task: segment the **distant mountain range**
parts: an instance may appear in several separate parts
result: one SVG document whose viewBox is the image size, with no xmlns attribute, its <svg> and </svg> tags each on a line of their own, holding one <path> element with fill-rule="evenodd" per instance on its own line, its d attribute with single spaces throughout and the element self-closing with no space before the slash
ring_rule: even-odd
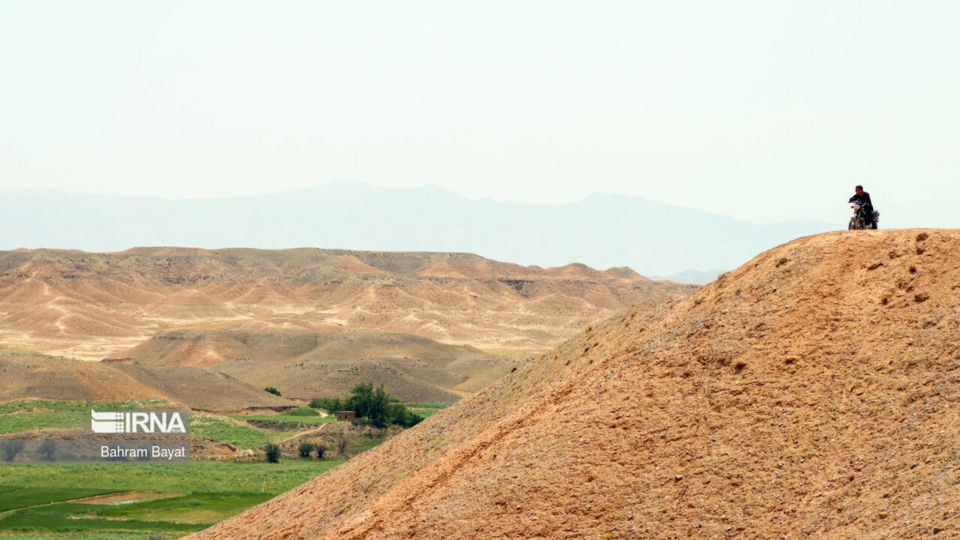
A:
<svg viewBox="0 0 960 540">
<path fill-rule="evenodd" d="M 0 249 L 31 248 L 57 248 L 93 251 L 117 251 L 137 246 L 187 246 L 205 248 L 245 247 L 274 249 L 298 247 L 335 248 L 361 250 L 471 252 L 490 258 L 527 265 L 556 266 L 577 262 L 600 268 L 628 266 L 641 273 L 702 282 L 721 269 L 734 268 L 762 251 L 792 239 L 837 228 L 824 222 L 789 222 L 767 225 L 757 225 L 697 210 L 662 204 L 640 197 L 596 193 L 577 202 L 561 204 L 528 204 L 466 198 L 438 187 L 386 188 L 351 182 L 334 182 L 306 189 L 256 196 L 182 200 L 73 194 L 44 190 L 0 191 Z"/>
</svg>

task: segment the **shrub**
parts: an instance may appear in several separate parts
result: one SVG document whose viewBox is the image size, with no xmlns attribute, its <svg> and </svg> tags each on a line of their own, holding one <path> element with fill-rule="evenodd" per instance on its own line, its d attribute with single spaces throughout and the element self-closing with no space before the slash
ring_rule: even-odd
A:
<svg viewBox="0 0 960 540">
<path fill-rule="evenodd" d="M 324 453 L 328 450 L 326 446 L 321 444 L 317 444 L 316 443 L 315 448 L 317 455 L 317 459 L 319 460 L 324 458 Z"/>
<path fill-rule="evenodd" d="M 411 427 L 420 422 L 422 418 L 408 409 L 403 405 L 398 403 L 390 404 L 390 421 L 389 423 L 406 427 Z"/>
<path fill-rule="evenodd" d="M 53 461 L 56 453 L 56 444 L 53 440 L 47 439 L 42 443 L 38 449 L 38 452 L 48 461 Z"/>
<path fill-rule="evenodd" d="M 317 447 L 317 445 L 312 443 L 306 442 L 301 442 L 298 448 L 298 451 L 301 458 L 309 458 L 312 453 Z"/>
<path fill-rule="evenodd" d="M 274 443 L 270 443 L 264 446 L 264 451 L 268 462 L 273 463 L 279 463 L 281 455 L 281 451 L 280 446 Z"/>
<path fill-rule="evenodd" d="M 274 387 L 268 387 L 264 388 L 264 391 L 279 396 L 281 396 L 281 392 L 279 390 Z"/>
<path fill-rule="evenodd" d="M 334 435 L 334 444 L 338 451 L 341 456 L 346 457 L 345 451 L 349 441 L 346 435 L 342 432 L 339 432 Z"/>
<path fill-rule="evenodd" d="M 347 402 L 348 400 L 341 398 L 318 398 L 320 397 L 312 399 L 308 406 L 315 409 L 322 409 L 330 413 L 334 413 L 339 410 L 353 410 L 351 405 Z"/>
<path fill-rule="evenodd" d="M 0 450 L 3 454 L 6 461 L 12 462 L 19 453 L 24 449 L 25 443 L 21 440 L 7 440 L 3 441 L 0 441 Z"/>
<path fill-rule="evenodd" d="M 920 232 L 916 237 L 916 242 L 921 242 L 928 238 L 928 234 L 924 232 Z"/>
</svg>

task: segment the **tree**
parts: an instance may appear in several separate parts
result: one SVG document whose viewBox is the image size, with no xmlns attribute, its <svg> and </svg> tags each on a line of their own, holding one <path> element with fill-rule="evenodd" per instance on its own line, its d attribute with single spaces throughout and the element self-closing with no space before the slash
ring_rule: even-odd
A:
<svg viewBox="0 0 960 540">
<path fill-rule="evenodd" d="M 309 407 L 316 409 L 323 409 L 330 413 L 335 413 L 342 410 L 353 410 L 352 405 L 348 404 L 348 400 L 339 397 L 329 398 L 324 398 L 316 397 L 318 398 L 313 398 L 309 404 Z"/>
<path fill-rule="evenodd" d="M 346 457 L 345 451 L 349 441 L 344 432 L 339 432 L 334 435 L 334 444 L 338 450 L 339 454 L 344 457 Z"/>
<path fill-rule="evenodd" d="M 359 423 L 371 424 L 379 428 L 383 428 L 389 425 L 399 425 L 405 427 L 410 427 L 420 422 L 422 418 L 408 409 L 386 393 L 383 385 L 375 386 L 370 382 L 356 384 L 351 391 L 351 396 L 347 398 L 322 398 L 318 397 L 311 400 L 309 407 L 325 409 L 332 414 L 338 411 L 353 411 L 358 419 L 367 419 Z"/>
<path fill-rule="evenodd" d="M 264 446 L 264 451 L 268 462 L 273 463 L 279 463 L 281 455 L 281 450 L 278 444 L 270 443 Z"/>
<path fill-rule="evenodd" d="M 358 418 L 364 417 L 377 427 L 385 427 L 391 423 L 391 414 L 390 397 L 385 391 L 383 384 L 374 388 L 373 383 L 358 383 L 351 391 L 352 395 L 348 400 L 349 410 L 353 410 Z"/>
<path fill-rule="evenodd" d="M 314 446 L 316 446 L 317 458 L 319 460 L 323 459 L 324 457 L 325 452 L 327 451 L 327 447 L 324 445 L 318 444 Z"/>
<path fill-rule="evenodd" d="M 38 451 L 48 461 L 53 461 L 56 453 L 56 444 L 53 440 L 47 439 L 39 446 Z"/>
<path fill-rule="evenodd" d="M 369 417 L 369 412 L 371 404 L 373 400 L 373 383 L 358 383 L 351 391 L 352 396 L 348 401 L 351 409 L 355 411 L 357 417 Z"/>
<path fill-rule="evenodd" d="M 20 440 L 6 440 L 4 441 L 0 441 L 0 449 L 3 453 L 6 461 L 12 462 L 19 453 L 24 449 L 25 445 L 24 441 Z"/>
<path fill-rule="evenodd" d="M 298 451 L 301 458 L 309 458 L 311 454 L 317 447 L 317 445 L 312 443 L 306 442 L 302 442 L 299 446 Z"/>
</svg>

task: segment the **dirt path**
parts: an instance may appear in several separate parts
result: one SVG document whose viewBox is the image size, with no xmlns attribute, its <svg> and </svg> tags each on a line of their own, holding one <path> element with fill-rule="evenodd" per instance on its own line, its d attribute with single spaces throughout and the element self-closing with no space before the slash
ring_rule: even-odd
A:
<svg viewBox="0 0 960 540">
<path fill-rule="evenodd" d="M 334 424 L 321 424 L 318 428 L 306 431 L 300 432 L 293 435 L 280 440 L 277 444 L 282 445 L 289 441 L 294 440 L 319 433 L 323 431 L 325 427 Z"/>
</svg>

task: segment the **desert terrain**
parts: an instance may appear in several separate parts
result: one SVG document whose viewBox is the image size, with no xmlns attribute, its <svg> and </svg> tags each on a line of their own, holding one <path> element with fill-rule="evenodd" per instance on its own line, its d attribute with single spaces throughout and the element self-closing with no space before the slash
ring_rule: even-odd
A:
<svg viewBox="0 0 960 540">
<path fill-rule="evenodd" d="M 408 402 L 451 402 L 480 390 L 527 359 L 588 325 L 632 304 L 650 304 L 692 293 L 694 286 L 651 281 L 624 267 L 600 271 L 578 264 L 546 269 L 503 263 L 468 254 L 371 252 L 315 249 L 269 250 L 238 249 L 137 248 L 113 254 L 57 250 L 21 250 L 0 253 L 0 373 L 10 374 L 0 389 L 0 401 L 31 398 L 92 400 L 154 398 L 201 410 L 232 411 L 253 408 L 289 406 L 312 397 L 346 395 L 357 382 L 384 384 L 391 395 Z M 278 388 L 283 398 L 262 391 L 266 387 Z"/>
<path fill-rule="evenodd" d="M 960 535 L 960 385 L 960 265 L 960 230 L 841 231 L 803 238 L 765 252 L 690 296 L 653 309 L 633 308 L 580 332 L 556 349 L 398 436 L 299 487 L 193 536 L 197 538 L 418 538 L 747 537 L 909 538 Z"/>
<path fill-rule="evenodd" d="M 125 351 L 158 334 L 179 329 L 260 331 L 289 329 L 321 332 L 364 329 L 417 335 L 451 344 L 467 344 L 486 349 L 548 349 L 591 322 L 610 316 L 633 303 L 687 295 L 697 287 L 649 280 L 626 268 L 599 271 L 577 264 L 547 269 L 503 263 L 468 254 L 372 252 L 310 249 L 266 250 L 242 249 L 139 248 L 115 253 L 92 253 L 58 250 L 23 250 L 0 252 L 0 343 L 36 352 L 89 360 L 124 356 Z"/>
<path fill-rule="evenodd" d="M 280 390 L 283 396 L 307 400 L 320 395 L 347 395 L 357 381 L 385 384 L 394 396 L 405 402 L 453 401 L 477 391 L 501 376 L 519 363 L 510 358 L 491 355 L 469 346 L 444 344 L 420 336 L 369 331 L 318 332 L 302 331 L 194 331 L 180 330 L 159 335 L 126 352 L 128 358 L 108 361 L 117 366 L 200 368 L 225 375 L 258 388 L 271 386 Z"/>
</svg>

